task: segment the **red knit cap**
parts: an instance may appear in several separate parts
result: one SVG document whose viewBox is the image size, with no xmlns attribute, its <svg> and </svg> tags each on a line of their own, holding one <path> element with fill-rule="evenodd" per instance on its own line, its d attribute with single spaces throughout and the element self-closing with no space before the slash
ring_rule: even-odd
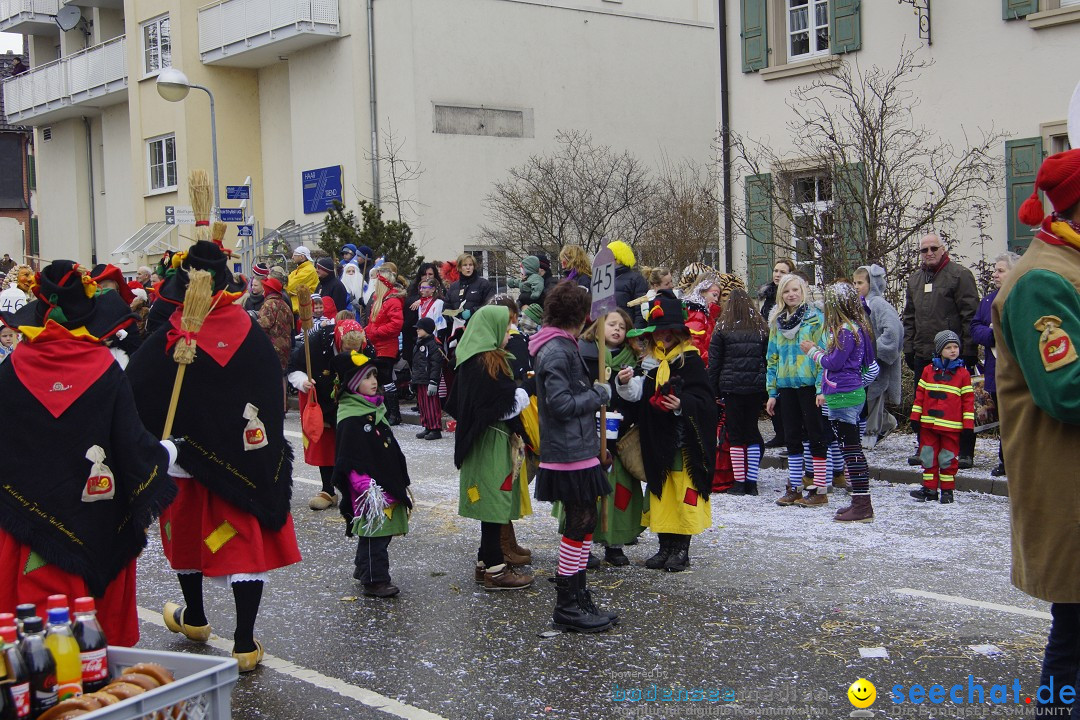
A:
<svg viewBox="0 0 1080 720">
<path fill-rule="evenodd" d="M 1040 189 L 1046 194 L 1056 212 L 1063 212 L 1080 201 L 1080 148 L 1052 155 L 1044 160 L 1038 171 L 1034 192 L 1021 206 L 1018 213 L 1019 220 L 1027 225 L 1034 226 L 1040 225 L 1044 218 L 1044 209 L 1037 193 Z"/>
</svg>

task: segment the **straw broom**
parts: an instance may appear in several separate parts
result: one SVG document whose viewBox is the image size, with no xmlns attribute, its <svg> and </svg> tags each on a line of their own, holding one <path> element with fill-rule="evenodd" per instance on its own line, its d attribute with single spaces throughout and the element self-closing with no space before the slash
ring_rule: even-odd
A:
<svg viewBox="0 0 1080 720">
<path fill-rule="evenodd" d="M 190 171 L 188 179 L 189 193 L 196 225 L 196 241 L 210 240 L 209 218 L 212 207 L 212 190 L 208 173 L 204 170 L 197 169 Z"/>
<path fill-rule="evenodd" d="M 196 342 L 197 334 L 213 307 L 213 277 L 209 271 L 191 270 L 189 274 L 189 284 L 185 294 L 181 322 L 182 335 L 173 347 L 173 359 L 178 365 L 162 438 L 166 440 L 171 434 L 186 369 L 196 358 Z"/>
<path fill-rule="evenodd" d="M 211 227 L 211 241 L 220 247 L 222 251 L 227 257 L 232 257 L 232 251 L 224 247 L 223 240 L 228 228 L 227 224 L 218 220 L 219 221 L 214 221 Z"/>
</svg>

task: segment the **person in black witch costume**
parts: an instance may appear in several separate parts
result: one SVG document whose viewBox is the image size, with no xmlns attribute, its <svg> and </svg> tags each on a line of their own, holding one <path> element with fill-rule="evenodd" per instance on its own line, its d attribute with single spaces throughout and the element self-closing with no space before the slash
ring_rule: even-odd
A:
<svg viewBox="0 0 1080 720">
<path fill-rule="evenodd" d="M 100 294 L 85 270 L 70 260 L 57 260 L 36 275 L 32 288 L 35 299 L 14 313 L 3 313 L 3 324 L 22 333 L 26 338 L 0 368 L 0 393 L 19 413 L 18 421 L 9 424 L 0 436 L 0 453 L 7 459 L 0 497 L 0 612 L 12 612 L 17 604 L 29 602 L 42 606 L 50 594 L 95 595 L 100 620 L 111 645 L 131 646 L 139 640 L 139 627 L 135 596 L 136 558 L 146 545 L 146 531 L 153 519 L 176 497 L 176 487 L 165 471 L 178 452 L 170 440 L 160 442 L 140 423 L 129 381 L 103 342 L 134 323 L 134 317 L 116 292 Z"/>
<path fill-rule="evenodd" d="M 685 570 L 689 564 L 689 549 L 692 536 L 700 533 L 712 525 L 709 498 L 715 466 L 717 409 L 705 366 L 690 338 L 682 305 L 670 290 L 661 290 L 649 305 L 645 328 L 629 331 L 628 337 L 642 336 L 646 348 L 640 365 L 644 374 L 636 377 L 630 367 L 619 372 L 616 385 L 620 398 L 637 404 L 642 456 L 646 477 L 649 508 L 642 516 L 642 523 L 659 535 L 660 547 L 658 553 L 645 562 L 647 567 L 675 572 Z"/>
<path fill-rule="evenodd" d="M 180 307 L 186 291 L 188 270 L 208 270 L 214 277 L 213 306 L 197 335 L 197 358 L 187 367 L 172 433 L 184 440 L 176 465 L 169 470 L 180 490 L 176 502 L 162 515 L 160 524 L 164 552 L 178 575 L 186 606 L 166 602 L 163 617 L 168 628 L 200 643 L 211 635 L 203 604 L 203 575 L 216 579 L 232 587 L 236 608 L 233 656 L 238 660 L 241 673 L 253 670 L 263 657 L 263 646 L 254 639 L 254 627 L 267 572 L 300 561 L 289 505 L 292 491 L 292 449 L 284 438 L 280 365 L 271 342 L 238 303 L 244 287 L 233 279 L 220 248 L 208 240 L 195 243 L 175 264 L 174 271 L 160 286 L 161 295 Z M 182 337 L 180 313 L 174 313 L 168 324 L 146 339 L 127 367 L 141 417 L 149 429 L 163 429 L 177 367 L 173 359 L 173 345 Z"/>
<path fill-rule="evenodd" d="M 400 589 L 390 581 L 388 548 L 393 536 L 407 534 L 409 527 L 409 515 L 413 506 L 409 488 L 410 482 L 406 460 L 386 418 L 387 410 L 380 397 L 376 364 L 361 352 L 346 349 L 331 361 L 336 373 L 337 431 L 340 438 L 333 475 L 334 483 L 342 495 L 339 509 L 346 522 L 346 536 L 358 536 L 353 577 L 362 582 L 364 595 L 385 598 L 397 595 Z"/>
<path fill-rule="evenodd" d="M 98 264 L 90 272 L 90 277 L 97 284 L 99 293 L 116 292 L 126 305 L 130 308 L 135 296 L 125 280 L 119 268 L 110 264 Z M 125 368 L 130 357 L 138 348 L 141 343 L 141 336 L 136 327 L 119 330 L 105 341 L 122 369 Z"/>
</svg>

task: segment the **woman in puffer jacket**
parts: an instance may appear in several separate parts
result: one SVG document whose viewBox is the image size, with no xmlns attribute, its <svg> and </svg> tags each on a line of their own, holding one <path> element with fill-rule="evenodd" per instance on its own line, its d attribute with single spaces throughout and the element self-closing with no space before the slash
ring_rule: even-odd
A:
<svg viewBox="0 0 1080 720">
<path fill-rule="evenodd" d="M 735 481 L 729 495 L 758 495 L 757 484 L 763 441 L 758 426 L 758 418 L 766 399 L 766 353 L 769 335 L 767 326 L 745 290 L 737 288 L 731 291 L 710 342 L 708 371 L 713 392 L 725 403 L 726 429 L 730 445 L 729 452 Z"/>
</svg>

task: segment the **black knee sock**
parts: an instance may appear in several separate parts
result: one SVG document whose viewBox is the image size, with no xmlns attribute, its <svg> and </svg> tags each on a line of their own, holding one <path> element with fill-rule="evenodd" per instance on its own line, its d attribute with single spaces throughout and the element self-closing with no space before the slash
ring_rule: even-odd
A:
<svg viewBox="0 0 1080 720">
<path fill-rule="evenodd" d="M 319 466 L 322 485 L 322 491 L 331 496 L 335 496 L 335 488 L 332 480 L 333 476 L 334 466 Z"/>
<path fill-rule="evenodd" d="M 203 577 L 202 573 L 186 573 L 177 575 L 183 594 L 186 607 L 183 614 L 183 622 L 188 625 L 200 627 L 208 624 L 205 614 L 203 600 L 202 585 Z"/>
<path fill-rule="evenodd" d="M 254 641 L 254 627 L 261 599 L 264 583 L 260 581 L 241 581 L 232 583 L 234 597 L 236 608 L 236 628 L 234 634 L 234 652 L 250 652 L 256 649 Z"/>
</svg>

